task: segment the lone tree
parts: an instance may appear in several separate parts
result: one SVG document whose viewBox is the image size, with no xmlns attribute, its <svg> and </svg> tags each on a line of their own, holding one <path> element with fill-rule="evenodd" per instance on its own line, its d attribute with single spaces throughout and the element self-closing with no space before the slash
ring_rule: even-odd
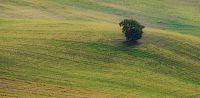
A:
<svg viewBox="0 0 200 98">
<path fill-rule="evenodd" d="M 127 41 L 136 41 L 142 38 L 142 37 L 144 26 L 140 24 L 140 23 L 135 20 L 129 19 L 125 19 L 119 23 L 120 27 L 122 27 L 122 31 L 125 35 Z"/>
</svg>

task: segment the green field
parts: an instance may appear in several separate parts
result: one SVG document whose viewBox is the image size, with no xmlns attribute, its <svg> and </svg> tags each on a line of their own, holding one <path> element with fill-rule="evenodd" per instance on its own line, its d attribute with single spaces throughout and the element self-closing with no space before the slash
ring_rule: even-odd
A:
<svg viewBox="0 0 200 98">
<path fill-rule="evenodd" d="M 87 98 L 200 98 L 200 0 L 0 0 L 0 97 L 11 98 Z M 117 23 L 126 18 L 132 18 L 137 20 L 146 26 L 143 38 L 139 41 L 139 45 L 128 45 L 123 43 L 125 39 Z"/>
</svg>

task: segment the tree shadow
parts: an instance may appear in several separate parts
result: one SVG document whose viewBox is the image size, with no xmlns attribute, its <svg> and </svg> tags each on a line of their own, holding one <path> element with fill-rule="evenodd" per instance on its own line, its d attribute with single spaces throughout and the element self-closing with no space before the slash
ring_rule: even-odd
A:
<svg viewBox="0 0 200 98">
<path fill-rule="evenodd" d="M 123 41 L 122 43 L 127 46 L 137 46 L 141 44 L 137 41 Z"/>
<path fill-rule="evenodd" d="M 122 46 L 120 45 L 131 47 L 139 46 L 141 43 L 137 41 L 127 41 L 123 39 L 114 39 L 113 42 L 115 45 Z"/>
</svg>

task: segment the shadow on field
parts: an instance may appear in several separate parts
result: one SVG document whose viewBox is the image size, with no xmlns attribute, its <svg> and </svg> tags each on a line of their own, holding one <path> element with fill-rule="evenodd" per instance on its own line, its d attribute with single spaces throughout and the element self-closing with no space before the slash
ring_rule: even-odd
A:
<svg viewBox="0 0 200 98">
<path fill-rule="evenodd" d="M 123 41 L 123 44 L 127 46 L 137 46 L 141 44 L 137 41 Z"/>
<path fill-rule="evenodd" d="M 123 45 L 132 47 L 139 46 L 141 43 L 137 41 L 127 41 L 123 39 L 114 39 L 113 42 L 115 45 Z"/>
</svg>

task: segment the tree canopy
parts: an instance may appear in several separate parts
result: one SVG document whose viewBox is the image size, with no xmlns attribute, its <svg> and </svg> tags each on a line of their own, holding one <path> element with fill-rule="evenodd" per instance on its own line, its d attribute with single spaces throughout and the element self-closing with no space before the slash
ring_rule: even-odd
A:
<svg viewBox="0 0 200 98">
<path fill-rule="evenodd" d="M 127 41 L 135 41 L 141 39 L 142 37 L 144 26 L 140 24 L 140 23 L 135 20 L 131 19 L 125 19 L 119 23 L 120 27 L 122 27 L 122 31 L 125 35 Z"/>
</svg>

